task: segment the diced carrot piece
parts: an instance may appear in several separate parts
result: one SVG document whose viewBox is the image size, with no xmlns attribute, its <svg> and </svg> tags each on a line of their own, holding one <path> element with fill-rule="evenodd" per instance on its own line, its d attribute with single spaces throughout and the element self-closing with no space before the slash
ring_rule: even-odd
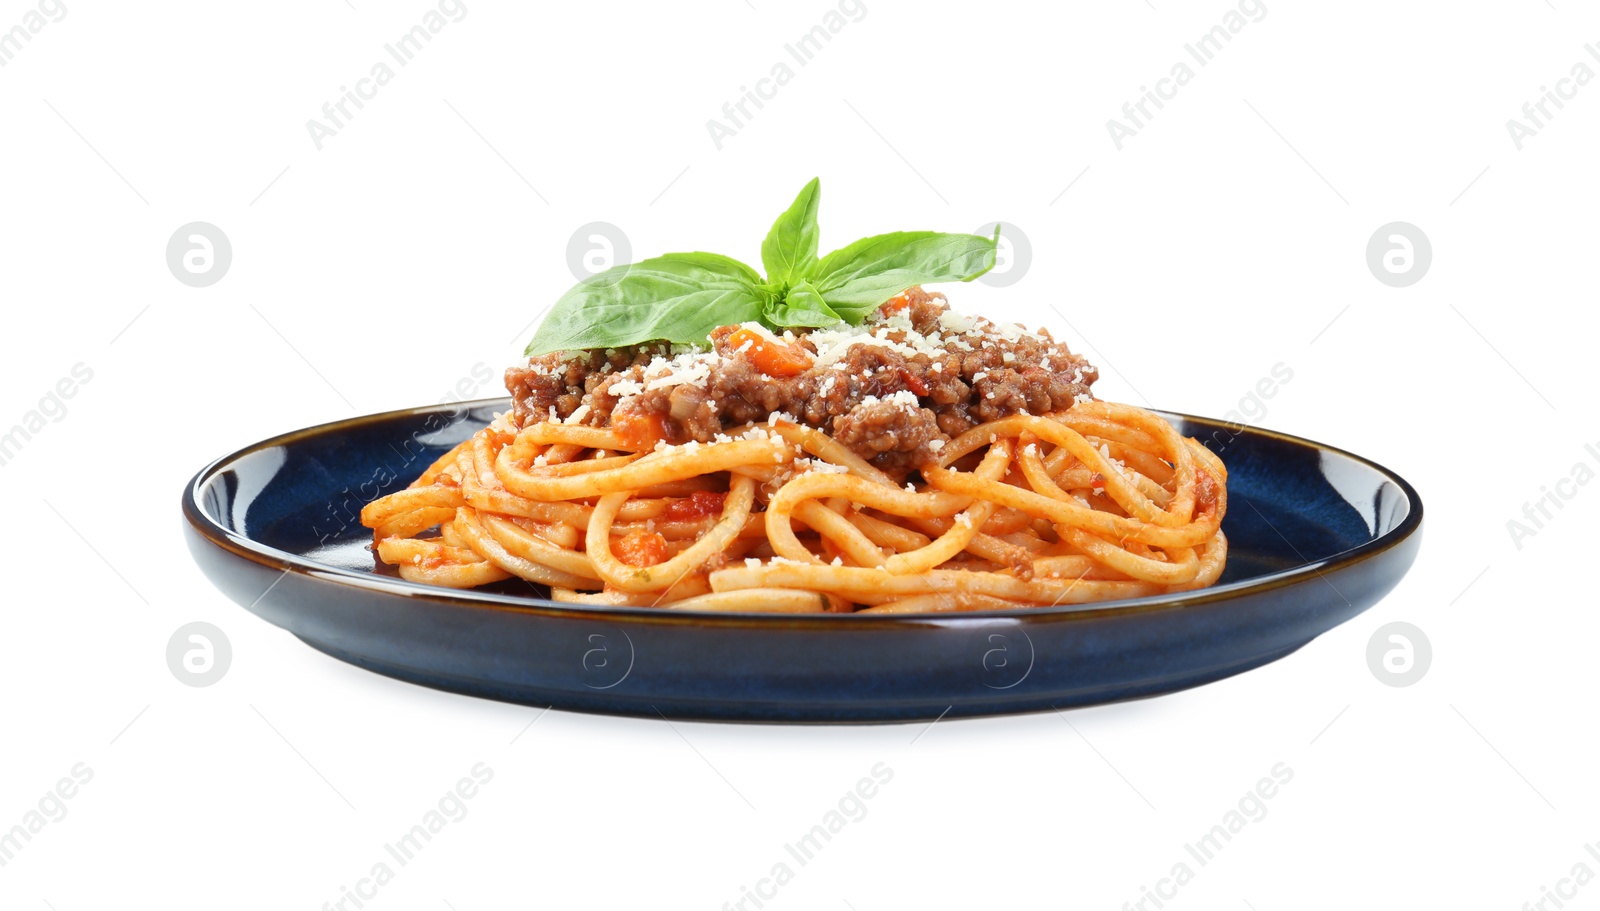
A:
<svg viewBox="0 0 1600 911">
<path fill-rule="evenodd" d="M 745 352 L 754 366 L 767 375 L 777 377 L 790 377 L 798 375 L 810 368 L 812 361 L 811 355 L 798 345 L 774 341 L 750 329 L 741 328 L 728 337 L 727 346 L 736 352 L 748 343 L 749 347 Z"/>
<path fill-rule="evenodd" d="M 631 566 L 642 567 L 654 566 L 665 561 L 669 555 L 665 538 L 658 533 L 642 530 L 633 530 L 626 535 L 614 546 L 618 561 Z"/>
<path fill-rule="evenodd" d="M 667 438 L 665 423 L 660 414 L 634 411 L 613 412 L 612 419 L 612 428 L 627 447 L 636 451 L 650 449 L 658 442 Z"/>
<path fill-rule="evenodd" d="M 906 309 L 910 303 L 909 289 L 891 298 L 880 307 L 880 311 L 885 315 L 892 315 L 900 312 Z"/>
</svg>

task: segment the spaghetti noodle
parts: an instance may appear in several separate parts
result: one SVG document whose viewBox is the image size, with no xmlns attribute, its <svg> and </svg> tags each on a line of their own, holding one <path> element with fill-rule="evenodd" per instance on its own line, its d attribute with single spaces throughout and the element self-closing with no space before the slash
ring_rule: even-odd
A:
<svg viewBox="0 0 1600 911">
<path fill-rule="evenodd" d="M 966 429 L 946 435 L 948 401 L 935 429 L 896 449 L 871 441 L 848 446 L 839 428 L 859 409 L 884 405 L 884 397 L 858 393 L 846 414 L 814 421 L 775 411 L 735 424 L 719 416 L 715 432 L 684 440 L 666 403 L 656 423 L 628 420 L 628 403 L 667 376 L 691 388 L 675 398 L 704 406 L 719 374 L 695 366 L 675 373 L 663 359 L 625 358 L 543 415 L 518 407 L 439 458 L 409 487 L 367 504 L 360 518 L 374 533 L 376 555 L 407 580 L 464 589 L 516 578 L 547 588 L 558 602 L 713 611 L 913 613 L 1049 606 L 1128 598 L 1204 587 L 1217 581 L 1225 565 L 1226 469 L 1217 457 L 1152 412 L 1079 394 L 1048 414 L 1015 407 L 1007 414 L 974 421 L 970 401 L 961 406 Z M 769 384 L 791 371 L 824 371 L 825 346 L 815 337 L 713 333 L 720 355 L 772 368 Z M 894 344 L 914 350 L 903 359 L 905 409 L 935 404 L 916 391 L 920 377 L 950 361 L 923 349 L 929 336 L 886 312 L 846 349 Z M 970 333 L 997 332 L 980 320 L 932 340 L 949 345 L 963 332 L 988 361 L 1012 362 Z M 983 370 L 964 370 L 962 388 L 982 388 Z M 944 312 L 936 299 L 921 294 L 914 302 Z"/>
</svg>

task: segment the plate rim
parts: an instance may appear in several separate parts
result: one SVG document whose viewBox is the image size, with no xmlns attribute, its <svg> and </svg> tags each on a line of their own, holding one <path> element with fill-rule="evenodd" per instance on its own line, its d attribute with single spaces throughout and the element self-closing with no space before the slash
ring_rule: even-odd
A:
<svg viewBox="0 0 1600 911">
<path fill-rule="evenodd" d="M 1293 568 L 1202 589 L 1102 602 L 991 610 L 908 614 L 776 614 L 746 611 L 710 611 L 651 607 L 583 605 L 469 589 L 452 589 L 349 570 L 278 549 L 224 527 L 206 513 L 198 498 L 203 485 L 223 466 L 260 451 L 362 425 L 448 411 L 467 412 L 511 403 L 507 396 L 445 402 L 353 416 L 288 431 L 236 449 L 207 463 L 188 480 L 182 494 L 182 512 L 191 529 L 208 543 L 245 560 L 281 573 L 295 573 L 311 580 L 355 587 L 403 598 L 425 600 L 443 606 L 476 610 L 491 609 L 553 618 L 626 620 L 666 624 L 681 623 L 733 628 L 756 626 L 775 629 L 904 628 L 910 626 L 944 626 L 956 621 L 1075 621 L 1218 605 L 1242 596 L 1296 585 L 1364 562 L 1407 542 L 1422 527 L 1424 508 L 1421 496 L 1409 481 L 1376 461 L 1341 448 L 1284 432 L 1246 425 L 1229 433 L 1256 435 L 1337 454 L 1372 469 L 1402 490 L 1409 508 L 1407 516 L 1393 528 L 1357 546 Z M 1164 416 L 1207 425 L 1234 427 L 1224 420 L 1159 409 L 1149 409 Z"/>
</svg>

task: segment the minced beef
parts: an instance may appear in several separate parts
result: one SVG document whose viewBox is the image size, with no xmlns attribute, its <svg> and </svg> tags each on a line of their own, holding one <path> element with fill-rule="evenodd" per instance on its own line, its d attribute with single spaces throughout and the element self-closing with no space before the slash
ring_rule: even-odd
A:
<svg viewBox="0 0 1600 911">
<path fill-rule="evenodd" d="M 729 342 L 739 326 L 722 327 L 711 334 L 712 353 L 698 354 L 660 344 L 548 354 L 505 372 L 517 424 L 570 417 L 586 405 L 577 422 L 594 426 L 648 423 L 654 436 L 669 442 L 708 441 L 732 426 L 764 421 L 777 412 L 828 432 L 853 451 L 888 471 L 902 474 L 931 459 L 938 444 L 980 423 L 1018 413 L 1047 414 L 1091 398 L 1090 385 L 1099 377 L 1096 369 L 1051 336 L 952 315 L 943 296 L 913 288 L 892 300 L 861 329 L 798 330 L 790 344 L 802 347 L 812 358 L 812 367 L 794 376 L 770 376 L 756 367 L 746 346 L 736 350 Z"/>
</svg>

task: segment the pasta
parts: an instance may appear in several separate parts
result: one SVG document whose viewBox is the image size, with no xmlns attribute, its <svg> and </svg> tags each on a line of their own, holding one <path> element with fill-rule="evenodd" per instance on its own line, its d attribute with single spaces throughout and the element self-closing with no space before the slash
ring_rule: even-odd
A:
<svg viewBox="0 0 1600 911">
<path fill-rule="evenodd" d="M 507 414 L 436 460 L 412 485 L 365 506 L 361 521 L 374 531 L 376 554 L 409 581 L 464 589 L 518 577 L 569 603 L 710 611 L 912 613 L 983 610 L 1095 602 L 1198 588 L 1215 583 L 1225 564 L 1226 469 L 1217 457 L 1152 412 L 1126 405 L 1087 400 L 1049 415 L 1015 414 L 978 424 L 952 438 L 904 484 L 820 429 L 780 416 L 727 429 L 710 442 L 631 441 L 616 429 L 541 419 L 521 427 Z"/>
</svg>

